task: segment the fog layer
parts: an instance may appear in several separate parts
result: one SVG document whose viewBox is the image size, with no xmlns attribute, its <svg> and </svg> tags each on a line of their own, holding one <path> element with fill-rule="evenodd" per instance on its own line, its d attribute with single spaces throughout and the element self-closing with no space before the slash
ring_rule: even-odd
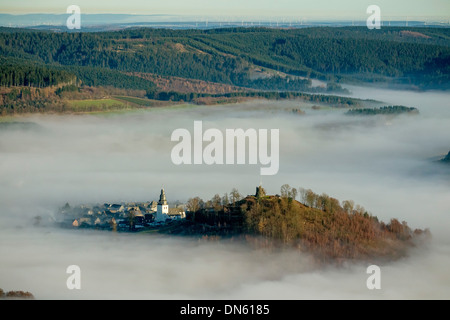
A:
<svg viewBox="0 0 450 320">
<path fill-rule="evenodd" d="M 449 169 L 435 161 L 450 151 L 450 95 L 439 93 L 416 93 L 352 87 L 355 96 L 385 101 L 387 105 L 400 104 L 419 108 L 420 114 L 415 116 L 381 117 L 352 117 L 344 115 L 344 110 L 329 109 L 313 110 L 310 105 L 296 101 L 284 102 L 255 101 L 238 105 L 214 107 L 174 107 L 120 114 L 67 116 L 31 116 L 17 120 L 36 123 L 38 127 L 0 129 L 0 288 L 7 290 L 29 290 L 38 298 L 140 298 L 147 299 L 248 298 L 287 299 L 310 298 L 450 298 L 450 282 L 446 273 L 450 258 L 450 238 L 448 234 L 450 206 Z M 292 251 L 270 253 L 252 249 L 240 244 L 198 242 L 182 238 L 62 230 L 51 227 L 31 227 L 32 217 L 39 215 L 46 221 L 66 202 L 70 204 L 157 200 L 160 188 L 164 185 L 169 202 L 184 201 L 196 195 L 208 200 L 216 193 L 222 194 L 236 187 L 243 195 L 252 194 L 261 181 L 269 194 L 278 193 L 282 184 L 313 189 L 317 193 L 324 192 L 341 200 L 353 199 L 384 221 L 394 218 L 407 221 L 412 228 L 430 228 L 434 238 L 428 246 L 411 251 L 409 258 L 382 266 L 382 291 L 369 291 L 366 286 L 366 264 L 352 264 L 343 269 L 327 268 L 323 270 L 314 269 L 308 257 Z M 203 120 L 203 128 L 231 129 L 235 128 L 280 129 L 280 170 L 276 176 L 259 176 L 260 165 L 237 165 L 173 165 L 170 158 L 171 150 L 176 143 L 170 141 L 171 133 L 178 128 L 193 130 L 194 120 Z M 82 272 L 82 290 L 72 292 L 66 288 L 66 267 L 72 264 L 80 265 Z M 305 115 L 291 113 L 296 107 L 305 110 Z"/>
</svg>

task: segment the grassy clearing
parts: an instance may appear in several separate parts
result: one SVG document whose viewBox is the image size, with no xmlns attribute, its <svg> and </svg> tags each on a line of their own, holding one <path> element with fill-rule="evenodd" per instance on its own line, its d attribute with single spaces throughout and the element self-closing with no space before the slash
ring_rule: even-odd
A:
<svg viewBox="0 0 450 320">
<path fill-rule="evenodd" d="M 155 100 L 151 99 L 134 97 L 130 96 L 114 96 L 113 98 L 126 104 L 129 105 L 140 108 L 143 107 L 162 107 L 174 105 L 179 104 L 179 102 L 167 101 Z"/>
<path fill-rule="evenodd" d="M 141 98 L 126 96 L 114 96 L 114 98 L 123 102 L 127 102 L 135 105 L 144 107 L 147 106 L 153 106 L 155 102 L 153 100 Z"/>
<path fill-rule="evenodd" d="M 122 109 L 132 109 L 133 107 L 121 101 L 114 99 L 88 99 L 86 100 L 71 100 L 67 101 L 70 111 L 79 112 L 87 112 L 104 111 L 108 111 Z"/>
<path fill-rule="evenodd" d="M 15 122 L 17 120 L 16 117 L 12 116 L 0 116 L 0 123 Z"/>
</svg>

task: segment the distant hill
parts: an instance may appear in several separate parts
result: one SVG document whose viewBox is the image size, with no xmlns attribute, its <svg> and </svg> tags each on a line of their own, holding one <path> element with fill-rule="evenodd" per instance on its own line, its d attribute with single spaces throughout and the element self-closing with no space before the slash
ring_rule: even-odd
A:
<svg viewBox="0 0 450 320">
<path fill-rule="evenodd" d="M 121 29 L 139 26 L 145 26 L 159 28 L 184 29 L 209 29 L 229 27 L 255 26 L 266 27 L 291 28 L 303 28 L 317 26 L 343 27 L 344 26 L 366 26 L 366 20 L 359 21 L 351 20 L 326 21 L 320 20 L 297 21 L 299 19 L 280 19 L 277 21 L 266 21 L 262 18 L 254 18 L 249 21 L 244 21 L 249 18 L 237 16 L 230 20 L 228 16 L 225 22 L 214 16 L 210 17 L 205 16 L 201 18 L 195 16 L 179 15 L 157 14 L 150 15 L 130 14 L 91 14 L 82 12 L 82 23 L 84 30 L 96 30 Z M 67 31 L 66 21 L 70 14 L 65 14 L 65 8 L 62 8 L 61 14 L 8 14 L 0 13 L 0 26 L 11 27 L 28 27 L 39 28 L 49 30 L 54 30 Z M 422 27 L 426 28 L 448 26 L 448 24 L 441 22 L 408 20 L 409 27 Z M 396 21 L 392 20 L 388 22 L 390 26 L 405 26 L 405 20 Z"/>
<path fill-rule="evenodd" d="M 278 29 L 257 27 L 245 28 L 195 29 L 176 29 L 131 28 L 118 31 L 92 32 L 56 32 L 0 27 L 0 115 L 6 115 L 29 112 L 65 111 L 71 106 L 64 103 L 64 96 L 80 99 L 76 94 L 82 91 L 87 96 L 92 87 L 111 88 L 129 92 L 116 94 L 156 100 L 201 103 L 234 102 L 249 98 L 280 99 L 302 98 L 315 103 L 324 103 L 340 107 L 361 107 L 356 99 L 323 95 L 347 93 L 340 83 L 353 83 L 389 86 L 404 86 L 411 89 L 450 89 L 450 28 L 409 28 L 387 27 L 373 32 L 364 27 Z M 319 79 L 319 85 L 313 85 L 312 79 Z"/>
<path fill-rule="evenodd" d="M 281 29 L 255 28 L 228 28 L 204 30 L 182 30 L 135 28 L 112 32 L 87 32 L 75 33 L 40 31 L 0 28 L 0 56 L 20 58 L 48 64 L 56 64 L 66 66 L 85 66 L 112 69 L 124 72 L 136 72 L 195 79 L 254 88 L 259 86 L 263 89 L 270 87 L 274 90 L 294 90 L 305 89 L 307 84 L 297 77 L 315 78 L 333 82 L 403 83 L 422 88 L 448 88 L 450 81 L 450 28 L 408 28 L 386 27 L 374 32 L 364 27 Z M 292 76 L 285 79 L 279 72 Z"/>
</svg>

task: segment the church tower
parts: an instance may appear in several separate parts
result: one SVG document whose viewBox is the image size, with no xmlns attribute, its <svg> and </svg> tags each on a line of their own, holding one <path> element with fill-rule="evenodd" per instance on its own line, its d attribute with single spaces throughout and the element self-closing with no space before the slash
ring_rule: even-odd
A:
<svg viewBox="0 0 450 320">
<path fill-rule="evenodd" d="M 165 193 L 164 189 L 161 189 L 161 191 L 160 198 L 158 203 L 157 208 L 156 220 L 164 220 L 169 212 L 169 207 L 167 202 Z"/>
</svg>

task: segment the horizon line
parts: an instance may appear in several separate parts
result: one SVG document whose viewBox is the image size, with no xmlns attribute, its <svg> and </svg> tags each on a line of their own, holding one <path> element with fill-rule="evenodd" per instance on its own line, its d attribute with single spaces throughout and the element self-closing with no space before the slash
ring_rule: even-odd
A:
<svg viewBox="0 0 450 320">
<path fill-rule="evenodd" d="M 317 15 L 306 15 L 302 16 L 284 15 L 227 15 L 208 14 L 196 15 L 190 14 L 190 15 L 171 13 L 158 13 L 152 14 L 130 13 L 121 13 L 100 12 L 96 13 L 81 13 L 81 15 L 86 15 L 90 16 L 95 15 L 111 15 L 153 17 L 170 16 L 174 17 L 195 18 L 209 18 L 232 19 L 287 19 L 299 21 L 305 19 L 311 19 L 333 21 L 337 21 L 358 20 L 356 19 L 366 20 L 367 16 L 349 17 L 335 17 L 337 16 L 329 17 L 325 17 Z M 450 16 L 445 16 L 431 15 L 427 16 L 419 15 L 384 15 L 382 16 L 391 19 L 405 19 L 412 21 L 411 19 L 418 19 L 415 21 L 420 21 L 420 19 L 437 19 L 450 20 Z M 54 13 L 38 12 L 18 13 L 2 12 L 0 15 L 20 16 L 35 15 L 50 15 L 61 16 L 72 15 L 69 13 Z"/>
</svg>

